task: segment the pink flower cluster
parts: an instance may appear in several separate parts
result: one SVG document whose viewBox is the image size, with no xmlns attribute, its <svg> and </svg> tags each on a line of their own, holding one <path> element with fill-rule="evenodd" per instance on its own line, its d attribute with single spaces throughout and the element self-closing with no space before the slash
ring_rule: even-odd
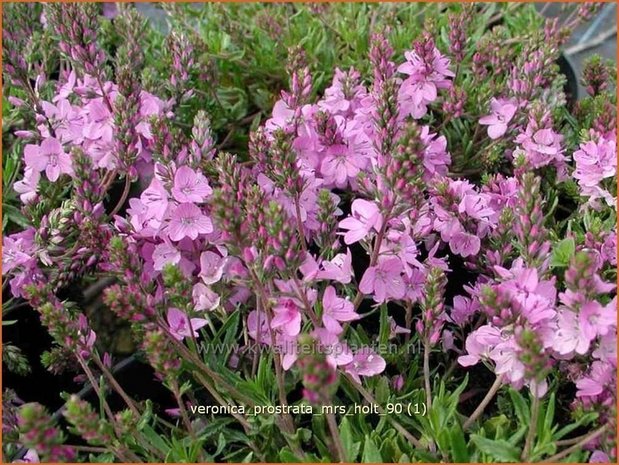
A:
<svg viewBox="0 0 619 465">
<path fill-rule="evenodd" d="M 15 188 L 24 203 L 34 202 L 37 197 L 37 191 L 42 171 L 50 182 L 56 182 L 61 175 L 74 175 L 70 151 L 74 147 L 79 147 L 92 158 L 95 167 L 111 170 L 118 166 L 114 154 L 114 141 L 115 131 L 113 102 L 118 94 L 117 86 L 111 82 L 103 83 L 101 87 L 97 80 L 87 75 L 82 79 L 78 79 L 73 71 L 67 77 L 66 83 L 60 87 L 57 94 L 51 102 L 41 101 L 42 113 L 37 116 L 37 132 L 21 131 L 17 135 L 36 140 L 34 144 L 27 144 L 24 150 L 25 171 L 23 179 L 15 184 Z M 144 171 L 151 163 L 151 146 L 152 137 L 148 118 L 165 114 L 166 103 L 148 92 L 142 91 L 140 97 L 140 120 L 134 128 L 139 135 L 137 168 Z"/>
<path fill-rule="evenodd" d="M 451 157 L 447 138 L 420 121 L 453 89 L 450 62 L 428 38 L 419 41 L 399 65 L 391 61 L 390 50 L 380 39 L 373 47 L 375 81 L 368 87 L 356 70 L 336 70 L 333 82 L 317 102 L 307 103 L 312 81 L 307 70 L 294 72 L 292 93 L 283 93 L 263 127 L 250 137 L 251 167 L 225 154 L 216 154 L 203 123 L 195 123 L 192 140 L 181 139 L 158 154 L 155 146 L 169 142 L 150 121 L 152 116 L 167 116 L 167 104 L 151 94 L 141 91 L 134 170 L 147 188 L 128 200 L 128 210 L 113 217 L 113 228 L 131 254 L 123 271 L 126 289 L 149 309 L 140 315 L 138 305 L 124 313 L 133 321 L 151 322 L 158 317 L 176 343 L 198 338 L 211 322 L 209 317 L 243 307 L 244 328 L 253 342 L 271 348 L 286 371 L 301 364 L 300 337 L 310 335 L 334 373 L 338 370 L 356 381 L 385 372 L 387 361 L 369 345 L 354 346 L 348 332 L 365 318 L 361 305 L 367 299 L 374 307 L 422 308 L 422 315 L 400 327 L 390 315 L 392 339 L 417 329 L 430 349 L 442 338 L 444 349 L 457 352 L 462 367 L 485 363 L 505 382 L 517 388 L 528 386 L 539 397 L 547 391 L 550 368 L 559 367 L 576 383 L 578 400 L 587 405 L 610 403 L 617 361 L 614 287 L 600 277 L 608 266 L 616 266 L 616 231 L 586 236 L 564 275 L 564 290 L 560 273 L 550 267 L 543 211 L 535 197 L 526 198 L 522 172 L 552 166 L 563 180 L 571 171 L 563 136 L 554 130 L 548 114 L 531 111 L 526 121 L 517 112 L 528 104 L 515 98 L 491 98 L 490 113 L 478 120 L 496 145 L 514 133 L 514 176 L 492 175 L 480 185 L 450 176 Z M 77 146 L 92 160 L 93 171 L 116 174 L 114 108 L 117 86 L 70 74 L 52 102 L 43 102 L 36 133 L 19 134 L 34 140 L 24 148 L 25 175 L 15 186 L 25 204 L 35 202 L 40 182 L 54 182 L 80 172 L 70 153 Z M 611 181 L 616 174 L 615 134 L 592 134 L 573 155 L 575 167 L 572 176 L 592 203 L 601 198 L 609 205 L 614 204 Z M 3 272 L 12 274 L 11 290 L 21 296 L 25 285 L 45 279 L 40 269 L 52 263 L 36 239 L 38 232 L 33 228 L 4 238 Z M 450 309 L 445 300 L 445 282 L 459 262 L 477 276 L 464 295 L 456 296 Z M 164 280 L 172 266 L 183 276 L 185 305 L 171 300 Z M 353 251 L 365 250 L 370 259 L 364 271 L 353 271 Z M 80 342 L 87 353 L 97 336 L 83 323 Z M 98 265 L 102 271 L 118 271 L 108 258 Z"/>
<path fill-rule="evenodd" d="M 608 183 L 615 181 L 617 170 L 616 145 L 616 133 L 612 132 L 606 135 L 603 135 L 592 131 L 590 140 L 580 144 L 580 149 L 574 152 L 573 157 L 575 164 L 575 169 L 573 176 L 577 181 L 580 187 L 582 195 L 589 198 L 589 202 L 594 203 L 599 199 L 603 199 L 607 205 L 612 206 L 616 205 L 616 198 L 609 190 Z"/>
<path fill-rule="evenodd" d="M 616 297 L 606 303 L 599 300 L 615 289 L 615 285 L 600 280 L 594 265 L 579 269 L 575 265 L 567 271 L 568 289 L 557 296 L 557 287 L 554 277 L 542 280 L 537 269 L 526 268 L 522 260 L 518 258 L 509 270 L 501 267 L 495 266 L 496 278 L 487 282 L 479 281 L 477 285 L 468 289 L 472 298 L 460 297 L 454 300 L 452 317 L 459 325 L 464 323 L 480 312 L 487 315 L 488 323 L 470 333 L 466 340 L 466 354 L 459 357 L 460 365 L 471 366 L 483 361 L 493 365 L 496 374 L 517 388 L 525 384 L 530 385 L 532 392 L 541 397 L 545 394 L 548 385 L 544 375 L 539 379 L 529 374 L 521 356 L 526 349 L 520 343 L 519 335 L 526 330 L 532 330 L 539 338 L 540 346 L 546 354 L 545 364 L 567 366 L 570 374 L 581 373 L 574 377 L 578 391 L 576 396 L 589 402 L 597 401 L 603 393 L 610 394 L 607 390 L 614 378 L 617 364 L 616 348 L 617 304 Z M 590 355 L 594 361 L 590 367 L 579 365 L 578 356 Z M 575 278 L 570 286 L 570 274 Z"/>
</svg>

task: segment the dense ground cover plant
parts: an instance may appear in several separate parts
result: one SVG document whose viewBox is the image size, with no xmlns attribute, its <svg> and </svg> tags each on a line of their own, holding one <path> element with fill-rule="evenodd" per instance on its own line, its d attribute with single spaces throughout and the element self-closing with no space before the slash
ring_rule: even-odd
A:
<svg viewBox="0 0 619 465">
<path fill-rule="evenodd" d="M 556 59 L 570 30 L 596 12 L 595 4 L 575 5 L 564 23 L 543 19 L 529 5 L 215 5 L 170 7 L 168 36 L 150 28 L 131 6 L 83 4 L 13 5 L 5 7 L 4 30 L 3 316 L 19 320 L 24 313 L 36 311 L 53 342 L 40 360 L 49 372 L 73 380 L 57 413 L 6 388 L 2 399 L 5 460 L 158 462 L 163 461 L 607 461 L 616 459 L 616 150 L 615 73 L 612 66 L 592 56 L 582 78 L 589 95 L 579 102 L 568 102 Z M 151 367 L 146 380 L 165 387 L 165 395 L 153 402 L 150 390 L 124 386 L 119 369 L 127 363 Z M 131 335 L 131 358 L 119 361 L 100 313 Z M 4 344 L 4 366 L 25 375 L 30 368 L 17 347 Z M 87 309 L 85 294 L 101 293 L 101 308 Z"/>
</svg>

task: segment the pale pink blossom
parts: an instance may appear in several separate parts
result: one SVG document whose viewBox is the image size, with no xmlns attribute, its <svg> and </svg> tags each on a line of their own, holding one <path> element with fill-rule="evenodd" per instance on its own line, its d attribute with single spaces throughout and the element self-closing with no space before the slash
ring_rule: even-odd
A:
<svg viewBox="0 0 619 465">
<path fill-rule="evenodd" d="M 205 176 L 201 173 L 197 173 L 189 167 L 185 166 L 181 166 L 176 172 L 174 176 L 174 184 L 171 191 L 174 198 L 179 202 L 188 202 L 201 203 L 213 192 Z"/>
<path fill-rule="evenodd" d="M 29 204 L 36 200 L 40 178 L 40 172 L 30 167 L 27 167 L 24 172 L 24 177 L 20 180 L 14 183 L 13 187 L 16 192 L 20 194 L 20 200 L 25 204 Z"/>
<path fill-rule="evenodd" d="M 324 292 L 322 303 L 323 307 L 322 321 L 326 329 L 331 332 L 337 334 L 341 333 L 343 329 L 339 322 L 348 322 L 361 318 L 354 310 L 352 302 L 348 299 L 337 297 L 335 288 L 332 286 L 328 286 Z"/>
<path fill-rule="evenodd" d="M 23 457 L 23 458 L 19 460 L 16 460 L 12 463 L 40 463 L 40 459 L 35 449 L 28 449 L 26 453 Z"/>
<path fill-rule="evenodd" d="M 480 118 L 479 123 L 488 126 L 487 132 L 489 137 L 492 139 L 497 139 L 505 134 L 508 128 L 508 124 L 513 118 L 517 109 L 517 105 L 512 100 L 506 99 L 500 99 L 492 98 L 490 102 L 491 110 L 491 114 Z"/>
<path fill-rule="evenodd" d="M 386 367 L 386 362 L 382 357 L 374 352 L 371 348 L 366 347 L 360 349 L 354 356 L 352 362 L 344 366 L 343 370 L 353 378 L 357 383 L 361 384 L 360 376 L 370 377 L 382 373 Z"/>
<path fill-rule="evenodd" d="M 72 164 L 70 156 L 66 153 L 58 140 L 54 138 L 50 137 L 43 140 L 39 146 L 30 144 L 26 145 L 24 152 L 24 157 L 26 165 L 36 171 L 45 171 L 47 178 L 54 183 L 59 178 L 61 174 L 73 174 Z"/>
<path fill-rule="evenodd" d="M 338 336 L 324 328 L 317 328 L 310 334 L 317 339 L 319 352 L 325 355 L 328 363 L 333 367 L 342 366 L 352 362 L 353 358 L 353 355 L 350 349 L 345 342 L 340 341 Z"/>
<path fill-rule="evenodd" d="M 399 259 L 395 258 L 391 258 L 382 261 L 376 266 L 369 267 L 366 271 L 359 285 L 359 290 L 365 294 L 372 295 L 374 300 L 379 303 L 385 302 L 390 299 L 402 299 L 405 294 L 405 287 L 402 275 L 402 265 Z"/>
<path fill-rule="evenodd" d="M 208 285 L 214 284 L 221 280 L 226 264 L 226 259 L 217 253 L 210 251 L 205 251 L 200 256 L 200 276 L 203 282 Z"/>
<path fill-rule="evenodd" d="M 178 241 L 186 237 L 195 240 L 201 234 L 207 234 L 213 232 L 213 226 L 209 217 L 203 214 L 199 207 L 192 203 L 184 203 L 177 206 L 172 213 L 168 228 L 168 233 L 171 240 Z"/>
<path fill-rule="evenodd" d="M 273 310 L 274 315 L 271 321 L 271 328 L 280 330 L 285 334 L 289 336 L 296 336 L 300 333 L 301 323 L 301 314 L 296 304 L 290 299 L 285 299 L 284 301 L 274 307 Z"/>
<path fill-rule="evenodd" d="M 352 256 L 349 248 L 346 249 L 346 254 L 341 253 L 336 255 L 331 261 L 322 261 L 322 270 L 317 272 L 316 277 L 323 280 L 333 280 L 345 284 L 349 284 L 353 275 L 352 262 Z"/>
<path fill-rule="evenodd" d="M 357 199 L 353 201 L 351 208 L 351 216 L 339 222 L 339 226 L 343 229 L 348 230 L 344 235 L 344 242 L 349 245 L 363 239 L 369 234 L 372 229 L 379 231 L 382 225 L 383 218 L 376 203 L 362 199 Z"/>
<path fill-rule="evenodd" d="M 192 298 L 195 306 L 195 310 L 202 311 L 211 311 L 215 309 L 219 306 L 220 302 L 220 296 L 203 283 L 198 283 L 193 286 L 192 293 Z"/>
<path fill-rule="evenodd" d="M 165 242 L 157 245 L 154 250 L 152 257 L 154 264 L 153 266 L 155 270 L 159 271 L 163 270 L 164 266 L 169 264 L 174 265 L 178 264 L 181 259 L 181 252 L 169 242 Z"/>
<path fill-rule="evenodd" d="M 172 307 L 168 309 L 167 316 L 167 320 L 170 332 L 175 339 L 181 341 L 186 337 L 198 337 L 199 335 L 198 330 L 208 324 L 208 320 L 200 318 L 189 318 L 186 313 L 176 308 Z"/>
</svg>

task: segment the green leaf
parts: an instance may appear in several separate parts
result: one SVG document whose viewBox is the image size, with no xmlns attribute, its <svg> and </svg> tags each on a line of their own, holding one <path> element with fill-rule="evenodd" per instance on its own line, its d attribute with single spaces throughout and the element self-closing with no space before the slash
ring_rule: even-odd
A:
<svg viewBox="0 0 619 465">
<path fill-rule="evenodd" d="M 555 394 L 551 393 L 547 404 L 546 411 L 543 424 L 543 430 L 539 432 L 539 437 L 540 441 L 550 441 L 551 439 L 552 427 L 554 419 L 555 407 Z"/>
<path fill-rule="evenodd" d="M 470 460 L 470 458 L 463 432 L 459 424 L 457 424 L 451 428 L 449 436 L 451 445 L 451 451 L 452 459 L 454 463 L 468 463 Z"/>
<path fill-rule="evenodd" d="M 158 434 L 153 428 L 146 424 L 142 429 L 141 433 L 148 441 L 151 445 L 155 447 L 166 455 L 170 452 L 170 445 L 167 444 L 163 437 Z"/>
<path fill-rule="evenodd" d="M 382 463 L 383 461 L 381 454 L 374 441 L 370 437 L 366 435 L 363 453 L 362 460 L 363 463 Z"/>
<path fill-rule="evenodd" d="M 577 421 L 562 428 L 553 435 L 553 440 L 558 440 L 562 438 L 574 430 L 583 425 L 590 423 L 598 417 L 598 414 L 595 412 L 590 412 L 581 417 Z"/>
<path fill-rule="evenodd" d="M 285 463 L 297 463 L 301 462 L 301 459 L 294 454 L 288 447 L 285 447 L 280 451 L 279 456 L 280 460 Z"/>
<path fill-rule="evenodd" d="M 380 308 L 380 317 L 379 338 L 379 342 L 382 346 L 388 342 L 390 331 L 390 326 L 388 318 L 387 304 L 383 304 Z"/>
<path fill-rule="evenodd" d="M 344 449 L 346 453 L 346 461 L 351 462 L 355 462 L 356 459 L 359 452 L 361 443 L 359 442 L 355 442 L 353 432 L 348 418 L 344 417 L 341 422 L 339 427 L 340 431 L 340 435 Z"/>
<path fill-rule="evenodd" d="M 551 259 L 551 266 L 556 267 L 567 267 L 571 258 L 572 258 L 575 252 L 575 242 L 573 238 L 565 238 L 556 244 L 553 248 Z"/>
<path fill-rule="evenodd" d="M 510 388 L 509 392 L 516 415 L 518 419 L 520 425 L 528 425 L 530 418 L 530 411 L 526 401 L 524 397 L 519 392 L 512 388 Z"/>
<path fill-rule="evenodd" d="M 513 446 L 504 440 L 494 440 L 473 434 L 470 438 L 480 451 L 489 456 L 493 459 L 502 462 L 518 462 L 520 458 L 520 451 L 517 447 Z"/>
<path fill-rule="evenodd" d="M 376 377 L 375 394 L 376 401 L 379 405 L 383 405 L 388 403 L 390 394 L 390 388 L 388 379 L 385 377 Z"/>
</svg>

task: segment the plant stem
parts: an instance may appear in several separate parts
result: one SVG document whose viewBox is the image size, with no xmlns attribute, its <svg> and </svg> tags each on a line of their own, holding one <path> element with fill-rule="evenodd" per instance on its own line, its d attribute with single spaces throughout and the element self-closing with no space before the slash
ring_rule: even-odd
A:
<svg viewBox="0 0 619 465">
<path fill-rule="evenodd" d="M 261 301 L 266 315 L 272 347 L 276 347 L 275 335 L 271 327 L 271 310 L 269 301 L 263 286 L 254 270 L 250 269 L 251 277 L 259 297 Z M 280 357 L 278 353 L 274 353 L 273 359 L 276 373 L 276 377 L 278 389 L 278 394 L 280 405 L 284 406 L 288 405 L 285 389 L 284 375 L 282 369 Z M 295 427 L 293 417 L 289 414 L 283 415 L 284 425 L 290 434 L 294 434 Z"/>
<path fill-rule="evenodd" d="M 175 379 L 171 381 L 171 385 L 172 391 L 178 404 L 181 416 L 186 429 L 193 440 L 195 441 L 196 439 L 195 433 L 192 426 L 189 418 L 184 404 L 182 398 L 178 384 L 178 383 Z"/>
<path fill-rule="evenodd" d="M 541 461 L 541 463 L 555 463 L 562 459 L 570 454 L 575 451 L 581 450 L 583 446 L 597 438 L 603 434 L 608 429 L 608 425 L 605 425 L 600 428 L 587 435 L 578 442 L 572 446 L 546 459 Z"/>
<path fill-rule="evenodd" d="M 171 342 L 177 347 L 184 357 L 192 362 L 196 367 L 228 392 L 233 396 L 247 404 L 247 405 L 254 406 L 255 404 L 251 398 L 243 394 L 233 386 L 227 382 L 217 373 L 204 364 L 197 356 L 187 349 L 188 348 L 173 336 L 171 334 L 166 324 L 158 321 L 159 326 L 166 334 Z"/>
<path fill-rule="evenodd" d="M 303 229 L 303 224 L 301 218 L 301 214 L 299 202 L 299 194 L 297 194 L 294 199 L 296 215 L 296 224 L 300 243 L 303 251 L 307 253 L 307 246 L 305 236 Z"/>
<path fill-rule="evenodd" d="M 121 209 L 127 198 L 129 193 L 130 189 L 131 182 L 128 173 L 125 177 L 125 183 L 123 191 L 121 197 L 112 212 L 111 212 L 109 216 L 112 217 Z"/>
<path fill-rule="evenodd" d="M 320 326 L 320 322 L 309 301 L 305 292 L 303 292 L 302 285 L 297 276 L 293 273 L 293 281 L 294 279 L 296 293 L 300 300 L 302 300 L 308 315 L 316 327 Z"/>
<path fill-rule="evenodd" d="M 532 407 L 530 423 L 528 433 L 526 438 L 524 447 L 522 452 L 521 459 L 524 462 L 528 461 L 532 446 L 536 435 L 537 429 L 537 423 L 539 412 L 539 398 L 535 395 L 533 395 Z"/>
<path fill-rule="evenodd" d="M 333 413 L 327 413 L 326 417 L 329 429 L 331 433 L 337 454 L 337 458 L 340 463 L 346 461 L 346 453 L 344 449 L 342 441 L 340 436 L 338 426 L 335 417 Z"/>
<path fill-rule="evenodd" d="M 405 335 L 405 342 L 408 342 L 410 340 L 412 329 L 412 305 L 411 301 L 406 303 L 405 314 L 405 328 L 410 331 Z"/>
<path fill-rule="evenodd" d="M 426 407 L 428 410 L 431 408 L 432 402 L 431 389 L 430 376 L 429 357 L 431 348 L 429 342 L 426 337 L 426 339 L 424 342 L 423 370 L 425 391 L 426 391 Z"/>
<path fill-rule="evenodd" d="M 397 431 L 401 434 L 415 447 L 421 449 L 426 449 L 428 448 L 424 445 L 391 416 L 386 416 L 387 419 Z M 385 412 L 382 406 L 378 405 L 375 399 L 370 392 L 369 392 L 361 385 L 356 382 L 348 374 L 344 374 L 351 384 L 362 396 L 368 403 L 376 405 L 380 414 L 384 414 Z"/>
<path fill-rule="evenodd" d="M 102 96 L 107 107 L 109 111 L 113 114 L 114 110 L 108 95 L 105 91 L 104 86 L 102 82 L 100 74 L 97 74 L 97 81 L 102 93 Z"/>
<path fill-rule="evenodd" d="M 101 371 L 107 379 L 111 387 L 120 395 L 134 415 L 139 418 L 141 414 L 133 401 L 118 383 L 114 377 L 101 361 L 98 356 L 94 355 L 92 358 Z"/>
<path fill-rule="evenodd" d="M 471 416 L 465 421 L 463 425 L 463 429 L 465 430 L 471 426 L 483 412 L 492 399 L 498 391 L 502 384 L 502 375 L 497 376 L 497 377 L 485 396 L 480 403 Z"/>
<path fill-rule="evenodd" d="M 113 426 L 116 433 L 117 437 L 119 437 L 119 431 L 113 414 L 103 394 L 100 389 L 98 384 L 92 372 L 83 358 L 79 353 L 76 353 L 76 356 L 89 381 L 91 385 L 95 391 L 98 397 L 103 404 L 103 408 L 110 422 Z"/>
<path fill-rule="evenodd" d="M 83 446 L 81 445 L 70 445 L 67 447 L 69 447 L 77 451 L 89 452 L 96 453 L 103 453 L 108 452 L 108 449 L 104 447 Z"/>
<path fill-rule="evenodd" d="M 369 267 L 375 266 L 380 252 L 380 248 L 382 243 L 393 208 L 393 206 L 388 209 L 384 216 L 383 221 L 381 228 L 376 237 L 372 251 L 372 254 L 370 260 Z M 360 291 L 358 291 L 353 302 L 354 310 L 356 311 L 363 300 L 364 294 Z M 394 198 L 394 206 L 396 200 Z"/>
</svg>

